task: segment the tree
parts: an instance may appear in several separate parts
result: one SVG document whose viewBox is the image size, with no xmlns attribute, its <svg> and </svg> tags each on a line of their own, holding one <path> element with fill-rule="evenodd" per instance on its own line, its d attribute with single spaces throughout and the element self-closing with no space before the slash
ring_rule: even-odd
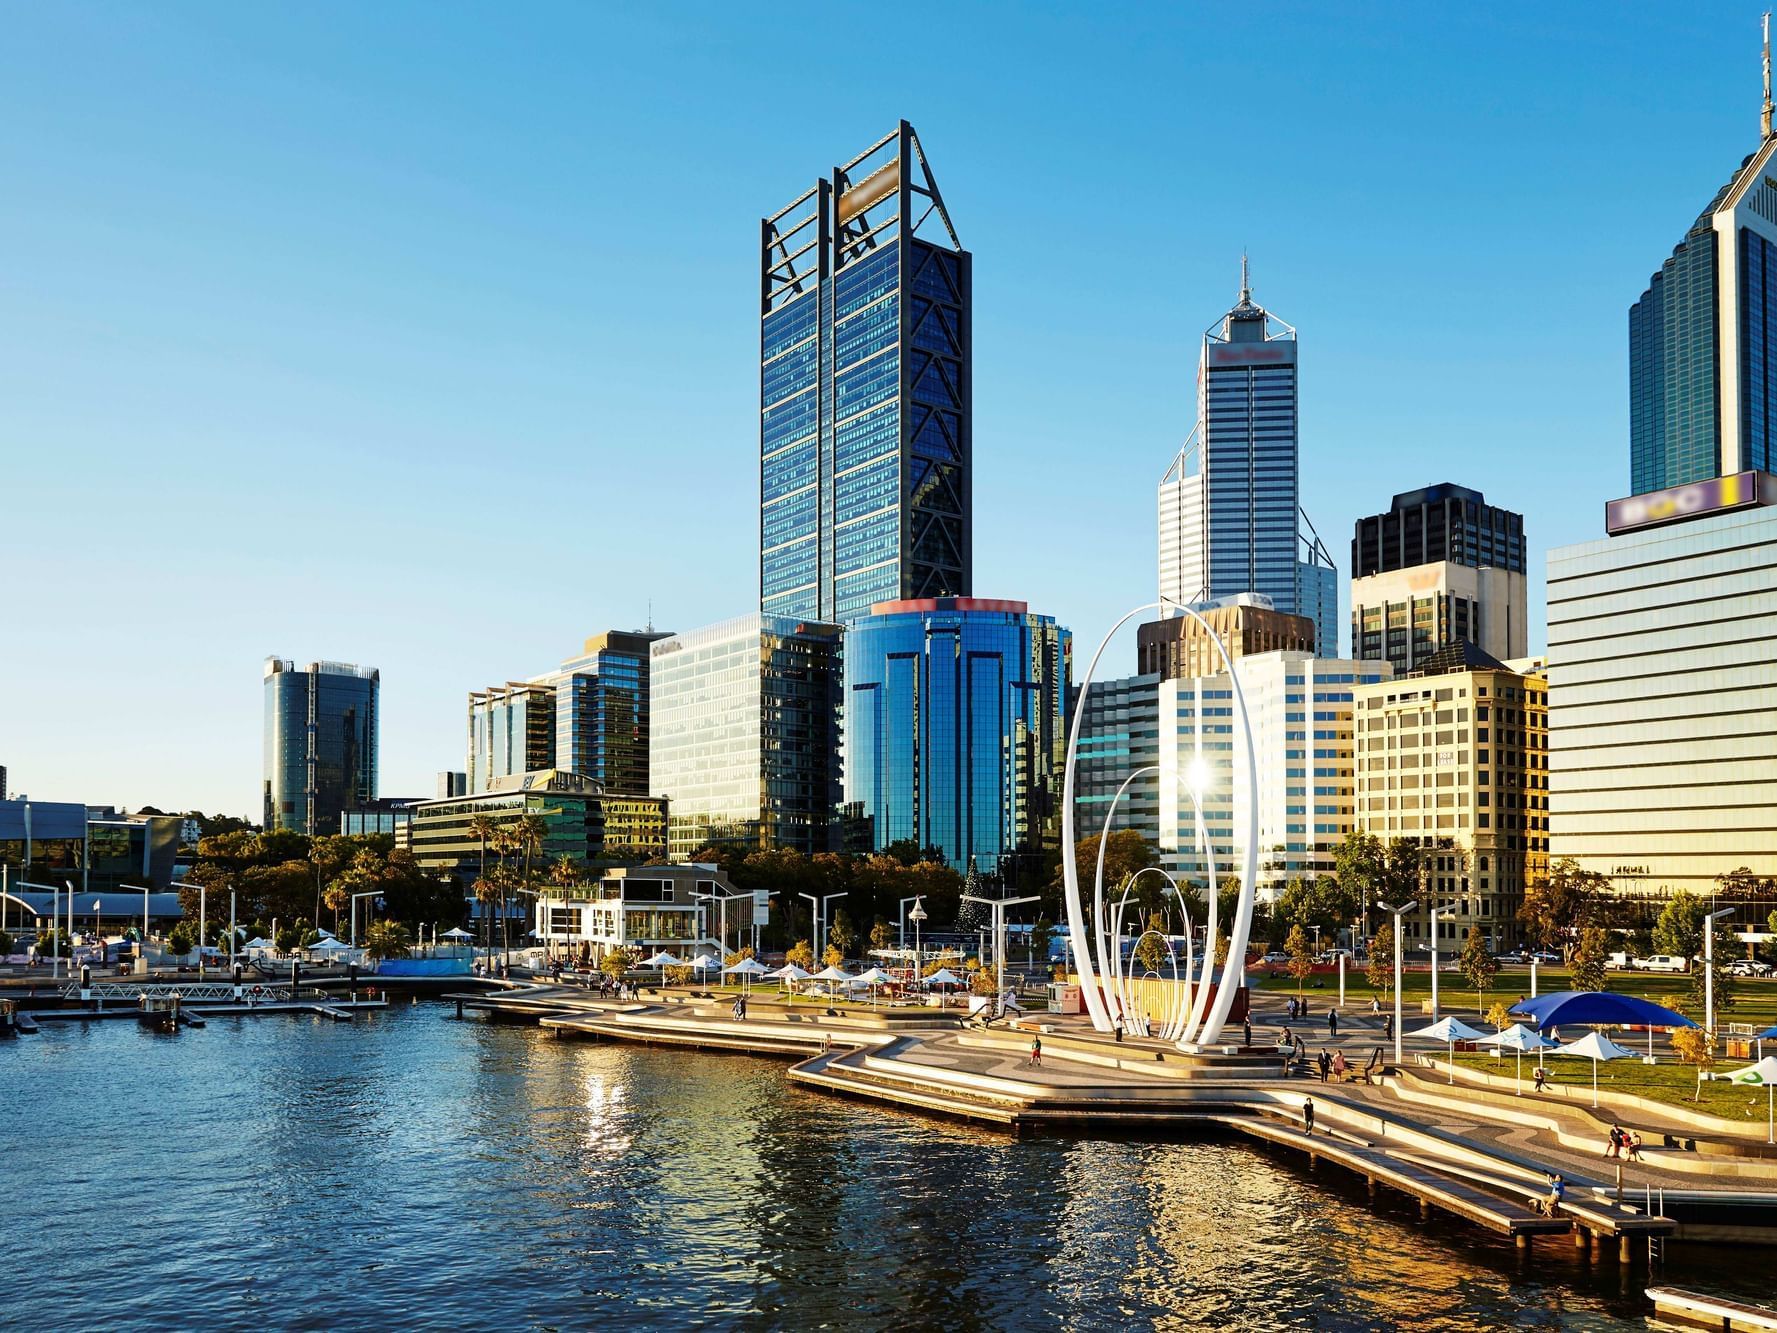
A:
<svg viewBox="0 0 1777 1333">
<path fill-rule="evenodd" d="M 1107 886 L 1121 883 L 1156 862 L 1156 850 L 1139 832 L 1132 830 L 1114 830 L 1106 840 L 1095 834 L 1079 840 L 1076 845 L 1076 870 L 1083 893 L 1089 893 L 1096 877 L 1100 843 L 1105 842 L 1104 882 Z M 1060 887 L 1060 871 L 1058 866 L 1055 886 Z"/>
<path fill-rule="evenodd" d="M 1606 989 L 1605 967 L 1608 943 L 1605 931 L 1597 925 L 1587 925 L 1581 929 L 1578 943 L 1574 949 L 1571 961 L 1571 985 L 1575 990 L 1597 992 Z"/>
<path fill-rule="evenodd" d="M 1030 948 L 1032 960 L 1044 963 L 1049 957 L 1054 934 L 1054 926 L 1046 916 L 1039 916 L 1032 928 L 1030 936 Z"/>
<path fill-rule="evenodd" d="M 196 943 L 196 933 L 193 927 L 182 921 L 173 926 L 167 937 L 168 948 L 176 956 L 183 957 L 190 954 Z"/>
<path fill-rule="evenodd" d="M 580 886 L 585 878 L 584 867 L 565 853 L 557 857 L 550 867 L 548 877 L 551 884 L 555 887 L 566 891 Z"/>
<path fill-rule="evenodd" d="M 630 951 L 622 947 L 613 947 L 605 952 L 600 961 L 600 970 L 606 975 L 615 979 L 623 977 L 632 965 L 633 959 Z"/>
<path fill-rule="evenodd" d="M 1314 964 L 1313 951 L 1306 931 L 1298 924 L 1290 928 L 1285 944 L 1285 951 L 1289 956 L 1288 971 L 1298 982 L 1298 996 L 1302 994 L 1304 982 L 1311 972 Z"/>
<path fill-rule="evenodd" d="M 1727 970 L 1727 959 L 1719 948 L 1714 951 L 1713 967 L 1701 958 L 1694 959 L 1690 969 L 1685 1008 L 1707 1023 L 1707 1010 L 1710 997 L 1707 982 L 1713 972 L 1713 1000 L 1717 1015 L 1735 1006 L 1735 975 Z"/>
<path fill-rule="evenodd" d="M 1164 938 L 1165 918 L 1157 912 L 1148 916 L 1146 926 L 1133 951 L 1132 960 L 1138 970 L 1143 973 L 1150 972 L 1160 975 L 1164 972 L 1169 956 Z"/>
<path fill-rule="evenodd" d="M 822 960 L 825 966 L 842 968 L 846 958 L 846 954 L 837 944 L 829 943 L 823 953 Z"/>
<path fill-rule="evenodd" d="M 1485 1021 L 1497 1030 L 1503 1030 L 1509 1022 L 1510 1008 L 1505 1002 L 1499 1001 L 1490 1006 L 1485 1015 Z"/>
<path fill-rule="evenodd" d="M 479 813 L 471 817 L 468 827 L 469 834 L 479 842 L 480 848 L 479 872 L 474 888 L 477 899 L 484 904 L 493 900 L 482 896 L 482 885 L 488 881 L 487 853 L 499 826 L 490 814 Z M 484 911 L 483 916 L 484 943 L 490 946 L 488 918 Z"/>
<path fill-rule="evenodd" d="M 849 955 L 853 946 L 857 941 L 857 931 L 849 915 L 842 909 L 836 912 L 828 932 L 829 945 L 838 949 L 842 960 Z"/>
<path fill-rule="evenodd" d="M 1546 877 L 1527 886 L 1518 917 L 1528 939 L 1538 947 L 1551 949 L 1562 945 L 1596 919 L 1602 899 L 1609 887 L 1609 880 L 1601 873 L 1581 870 L 1573 858 L 1561 858 L 1551 865 Z"/>
<path fill-rule="evenodd" d="M 1333 878 L 1361 911 L 1380 902 L 1403 904 L 1417 893 L 1419 846 L 1411 840 L 1398 837 L 1385 843 L 1373 834 L 1356 831 L 1344 840 L 1334 854 Z"/>
<path fill-rule="evenodd" d="M 878 917 L 872 927 L 870 934 L 871 947 L 876 950 L 885 950 L 894 946 L 894 930 L 884 918 Z"/>
<path fill-rule="evenodd" d="M 792 963 L 806 970 L 813 970 L 815 960 L 813 948 L 809 940 L 805 938 L 796 942 L 786 953 L 786 963 Z"/>
<path fill-rule="evenodd" d="M 1393 958 L 1395 947 L 1394 928 L 1392 923 L 1386 923 L 1375 933 L 1366 964 L 1366 979 L 1372 990 L 1392 994 L 1393 984 Z"/>
<path fill-rule="evenodd" d="M 1705 920 L 1708 910 L 1707 902 L 1700 897 L 1681 890 L 1668 900 L 1660 913 L 1653 930 L 1653 942 L 1657 952 L 1692 959 L 1702 952 Z"/>
<path fill-rule="evenodd" d="M 1701 1027 L 1675 1029 L 1670 1036 L 1670 1044 L 1682 1062 L 1696 1066 L 1700 1072 L 1714 1064 L 1714 1035 Z M 1699 1078 L 1695 1100 L 1700 1101 L 1701 1093 L 1701 1079 Z"/>
<path fill-rule="evenodd" d="M 1485 939 L 1477 926 L 1470 926 L 1460 955 L 1459 962 L 1463 974 L 1477 993 L 1477 1011 L 1485 1007 L 1485 996 L 1498 972 L 1498 963 L 1487 947 Z"/>
<path fill-rule="evenodd" d="M 405 958 L 411 950 L 412 938 L 406 927 L 397 921 L 380 920 L 371 924 L 365 931 L 364 940 L 366 955 L 373 960 L 392 958 Z"/>
<path fill-rule="evenodd" d="M 293 952 L 301 947 L 306 928 L 306 922 L 299 922 L 294 924 L 281 926 L 274 937 L 274 943 L 279 952 L 287 954 Z"/>
</svg>

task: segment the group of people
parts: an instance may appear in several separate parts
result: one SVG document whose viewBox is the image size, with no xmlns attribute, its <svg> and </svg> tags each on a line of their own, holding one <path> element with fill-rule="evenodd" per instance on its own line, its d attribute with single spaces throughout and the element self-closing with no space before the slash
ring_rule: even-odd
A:
<svg viewBox="0 0 1777 1333">
<path fill-rule="evenodd" d="M 1324 1047 L 1319 1053 L 1317 1060 L 1321 1082 L 1342 1081 L 1348 1072 L 1349 1066 L 1343 1050 L 1335 1051 L 1330 1055 Z"/>
<path fill-rule="evenodd" d="M 732 1015 L 735 1020 L 742 1021 L 746 1020 L 748 997 L 743 993 L 736 996 L 732 1006 Z"/>
<path fill-rule="evenodd" d="M 1608 1133 L 1607 1145 L 1602 1157 L 1639 1162 L 1643 1160 L 1641 1156 L 1642 1138 L 1639 1133 L 1628 1130 L 1613 1122 Z"/>
</svg>

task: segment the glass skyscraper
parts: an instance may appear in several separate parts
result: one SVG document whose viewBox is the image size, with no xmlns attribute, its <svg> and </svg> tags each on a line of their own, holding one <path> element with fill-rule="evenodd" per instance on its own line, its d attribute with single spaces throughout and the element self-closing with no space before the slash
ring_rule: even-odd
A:
<svg viewBox="0 0 1777 1333">
<path fill-rule="evenodd" d="M 849 626 L 846 636 L 845 671 L 846 737 L 845 794 L 849 815 L 867 820 L 874 850 L 902 840 L 940 848 L 951 867 L 1014 879 L 1039 867 L 1044 851 L 1059 845 L 1059 797 L 1066 742 L 1063 720 L 1071 667 L 1071 636 L 1050 617 L 1030 613 L 1024 602 L 967 598 L 934 598 L 881 603 Z"/>
<path fill-rule="evenodd" d="M 1198 423 L 1192 439 L 1162 480 L 1159 493 L 1161 598 L 1184 605 L 1251 592 L 1267 596 L 1277 610 L 1314 619 L 1318 653 L 1332 657 L 1338 642 L 1337 580 L 1327 550 L 1304 521 L 1299 492 L 1296 331 L 1254 303 L 1244 280 L 1238 303 L 1204 335 L 1198 375 Z"/>
<path fill-rule="evenodd" d="M 377 796 L 379 671 L 343 663 L 317 661 L 299 670 L 293 660 L 267 658 L 264 669 L 264 755 L 263 824 L 266 829 L 284 828 L 311 835 L 337 834 L 343 809 L 367 804 Z"/>
<path fill-rule="evenodd" d="M 669 802 L 668 846 L 672 857 L 683 858 L 711 843 L 816 852 L 834 849 L 838 806 L 842 793 L 840 747 L 843 634 L 841 626 L 753 614 L 651 643 L 650 779 L 653 792 Z"/>
<path fill-rule="evenodd" d="M 1767 119 L 1765 138 L 1705 208 L 1630 310 L 1631 490 L 1639 494 L 1748 470 L 1770 471 L 1777 463 L 1777 236 L 1777 139 L 1771 136 Z"/>
<path fill-rule="evenodd" d="M 904 120 L 895 130 L 761 223 L 761 611 L 826 622 L 849 622 L 880 601 L 966 594 L 970 591 L 971 255 L 962 249 L 916 134 Z"/>
</svg>

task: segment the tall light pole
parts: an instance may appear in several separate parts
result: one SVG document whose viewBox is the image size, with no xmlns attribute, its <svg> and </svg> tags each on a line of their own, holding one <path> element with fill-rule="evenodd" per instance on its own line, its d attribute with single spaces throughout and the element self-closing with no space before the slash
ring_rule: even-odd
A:
<svg viewBox="0 0 1777 1333">
<path fill-rule="evenodd" d="M 905 933 L 906 911 L 908 903 L 917 903 L 920 895 L 914 895 L 899 900 L 898 926 L 897 933 L 897 948 L 905 948 Z"/>
<path fill-rule="evenodd" d="M 1733 914 L 1735 908 L 1724 908 L 1706 915 L 1704 919 L 1704 947 L 1706 1035 L 1712 1041 L 1715 1031 L 1713 957 L 1713 944 L 1714 924 L 1716 920 Z"/>
<path fill-rule="evenodd" d="M 914 923 L 915 937 L 913 972 L 913 984 L 917 987 L 922 975 L 922 959 L 919 944 L 920 923 L 928 917 L 920 900 L 920 896 L 916 896 L 912 908 L 907 914 L 907 918 Z"/>
<path fill-rule="evenodd" d="M 1382 902 L 1375 904 L 1381 909 L 1392 913 L 1394 920 L 1394 1008 L 1395 1063 L 1398 1067 L 1403 1062 L 1402 999 L 1402 946 L 1402 915 L 1418 906 L 1416 899 L 1397 908 Z"/>
<path fill-rule="evenodd" d="M 1441 914 L 1449 910 L 1448 906 L 1432 907 L 1428 914 L 1431 938 L 1431 989 L 1432 1017 L 1435 1022 L 1439 1016 L 1439 926 L 1438 919 Z"/>
<path fill-rule="evenodd" d="M 848 896 L 847 890 L 825 895 L 821 899 L 821 956 L 823 960 L 827 944 L 827 936 L 829 928 L 830 910 L 827 906 L 832 900 Z"/>
<path fill-rule="evenodd" d="M 811 903 L 811 946 L 814 950 L 816 955 L 815 962 L 819 962 L 820 947 L 819 943 L 820 933 L 820 900 L 814 895 L 806 893 L 800 893 L 796 895 Z"/>
<path fill-rule="evenodd" d="M 996 975 L 996 998 L 1004 992 L 1004 952 L 1005 910 L 1008 906 L 1038 901 L 1037 895 L 1006 899 L 997 899 L 962 893 L 961 900 L 984 903 L 990 906 L 995 953 Z"/>
</svg>

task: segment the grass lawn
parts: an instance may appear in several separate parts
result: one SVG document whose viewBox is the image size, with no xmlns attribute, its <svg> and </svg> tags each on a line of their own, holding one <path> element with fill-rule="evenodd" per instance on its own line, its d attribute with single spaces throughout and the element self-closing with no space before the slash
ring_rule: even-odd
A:
<svg viewBox="0 0 1777 1333">
<path fill-rule="evenodd" d="M 1701 1100 L 1695 1067 L 1679 1063 L 1655 1044 L 1660 1063 L 1650 1066 L 1626 1059 L 1599 1063 L 1598 1070 L 1599 1096 L 1606 1098 L 1614 1091 L 1687 1107 L 1727 1119 L 1763 1126 L 1767 1115 L 1766 1090 L 1714 1080 L 1701 1085 Z M 1553 1082 L 1589 1091 L 1592 1084 L 1592 1062 L 1574 1057 L 1543 1058 Z M 1457 1053 L 1458 1065 L 1510 1079 L 1516 1066 L 1510 1053 L 1497 1062 L 1490 1053 Z M 1523 1062 L 1526 1096 L 1529 1091 L 1537 1057 L 1527 1052 Z M 1739 1066 L 1739 1061 L 1715 1065 L 1717 1073 Z M 1640 1043 L 1631 1040 L 1626 1043 L 1640 1049 Z"/>
<path fill-rule="evenodd" d="M 1754 979 L 1736 978 L 1733 983 L 1733 1005 L 1724 1009 L 1718 996 L 1717 1023 L 1753 1023 L 1760 1029 L 1777 1024 L 1777 978 Z M 1607 974 L 1607 989 L 1645 998 L 1686 1013 L 1690 977 L 1683 975 L 1614 971 Z M 1439 972 L 1440 1010 L 1473 1016 L 1476 1011 L 1476 996 L 1459 972 Z M 1501 969 L 1481 1011 L 1499 1001 L 1511 1004 L 1530 993 L 1528 967 Z M 1388 992 L 1374 992 L 1366 983 L 1361 969 L 1347 970 L 1347 1010 L 1367 1009 L 1373 996 L 1380 996 L 1385 1006 L 1392 1002 Z M 1248 973 L 1254 988 L 1293 995 L 1298 983 L 1280 967 L 1258 967 Z M 1402 988 L 1407 1007 L 1417 1015 L 1418 1002 L 1430 999 L 1430 971 L 1405 971 Z M 1305 982 L 1304 990 L 1318 1009 L 1338 993 L 1337 973 L 1316 973 Z M 1571 988 L 1567 969 L 1557 966 L 1540 966 L 1537 978 L 1540 994 Z"/>
</svg>

